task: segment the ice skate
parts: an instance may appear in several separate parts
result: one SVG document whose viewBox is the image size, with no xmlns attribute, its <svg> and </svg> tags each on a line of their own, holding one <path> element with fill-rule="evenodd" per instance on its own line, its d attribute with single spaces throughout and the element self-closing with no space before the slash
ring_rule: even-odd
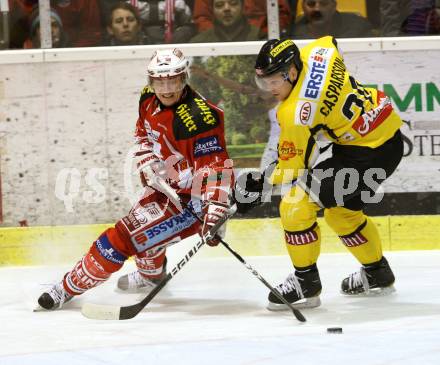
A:
<svg viewBox="0 0 440 365">
<path fill-rule="evenodd" d="M 362 266 L 359 271 L 349 275 L 349 276 L 342 281 L 341 288 L 341 292 L 346 295 L 386 295 L 395 291 L 394 285 L 395 278 L 393 272 L 384 256 L 380 261 L 372 264 Z"/>
<path fill-rule="evenodd" d="M 60 309 L 63 305 L 65 303 L 71 300 L 73 296 L 66 292 L 63 285 L 62 281 L 52 286 L 52 288 L 45 292 L 39 297 L 38 301 L 39 307 L 37 307 L 35 311 L 44 310 L 53 310 Z"/>
<path fill-rule="evenodd" d="M 124 292 L 128 293 L 132 293 L 143 292 L 141 293 L 149 292 L 167 275 L 166 268 L 166 259 L 163 266 L 163 271 L 159 277 L 149 278 L 141 274 L 139 270 L 134 271 L 119 278 L 117 284 L 117 289 Z"/>
<path fill-rule="evenodd" d="M 319 295 L 322 288 L 318 271 L 316 270 L 298 271 L 289 275 L 285 281 L 285 282 L 279 285 L 275 288 L 288 302 L 292 304 L 294 308 L 300 309 L 317 307 L 321 304 Z M 284 304 L 271 292 L 268 297 L 269 303 L 267 307 L 269 310 L 274 311 L 289 310 L 288 306 Z"/>
</svg>

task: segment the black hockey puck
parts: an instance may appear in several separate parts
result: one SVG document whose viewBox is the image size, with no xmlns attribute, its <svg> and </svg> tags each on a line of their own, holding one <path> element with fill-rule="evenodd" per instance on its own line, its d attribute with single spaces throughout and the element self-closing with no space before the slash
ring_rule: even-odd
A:
<svg viewBox="0 0 440 365">
<path fill-rule="evenodd" d="M 331 328 L 327 328 L 327 332 L 329 333 L 342 334 L 343 332 L 342 328 L 340 327 L 329 327 Z"/>
</svg>

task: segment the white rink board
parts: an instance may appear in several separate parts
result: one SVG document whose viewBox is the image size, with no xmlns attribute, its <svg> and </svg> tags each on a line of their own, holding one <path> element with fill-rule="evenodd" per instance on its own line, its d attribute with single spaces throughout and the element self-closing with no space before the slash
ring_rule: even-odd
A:
<svg viewBox="0 0 440 365">
<path fill-rule="evenodd" d="M 137 116 L 137 107 L 139 94 L 145 83 L 146 54 L 151 54 L 152 47 L 139 47 L 123 49 L 75 49 L 23 52 L 2 52 L 2 66 L 0 70 L 0 159 L 4 226 L 15 226 L 25 218 L 29 225 L 60 225 L 102 223 L 116 220 L 125 215 L 131 205 L 129 198 L 133 185 L 125 182 L 133 177 L 124 169 Z M 362 83 L 391 84 L 402 99 L 412 84 L 421 82 L 423 91 L 427 83 L 433 83 L 440 90 L 440 75 L 438 65 L 440 42 L 436 37 L 387 42 L 376 40 L 341 40 L 340 44 L 349 69 Z M 427 112 L 426 95 L 422 95 L 422 112 L 414 111 L 414 100 L 401 116 L 414 122 L 429 122 L 437 128 L 429 131 L 415 130 L 405 132 L 414 147 L 413 153 L 406 157 L 395 174 L 385 186 L 386 192 L 424 192 L 437 190 L 440 185 L 440 144 L 440 130 L 439 101 L 433 100 L 434 111 Z M 238 46 L 187 46 L 188 54 L 238 54 Z M 68 185 L 56 194 L 56 180 L 65 169 L 74 169 L 79 186 Z M 250 54 L 259 48 L 260 42 L 252 42 L 242 52 Z M 71 202 L 66 205 L 60 198 L 69 189 L 73 190 Z M 421 133 L 429 136 L 423 140 L 425 152 L 421 155 L 418 143 Z M 417 51 L 417 42 L 430 49 Z M 429 146 L 434 151 L 432 156 L 428 152 Z M 359 44 L 365 51 L 359 53 Z"/>
<path fill-rule="evenodd" d="M 275 313 L 265 310 L 267 290 L 257 279 L 234 258 L 208 259 L 197 256 L 179 273 L 149 306 L 134 319 L 125 321 L 101 321 L 85 319 L 80 313 L 81 304 L 86 301 L 111 304 L 132 304 L 139 296 L 115 293 L 113 289 L 118 273 L 110 281 L 66 305 L 65 310 L 48 313 L 33 313 L 32 309 L 43 286 L 38 285 L 59 278 L 69 267 L 0 268 L 0 289 L 3 294 L 0 298 L 0 365 L 49 365 L 110 364 L 201 365 L 288 364 L 333 365 L 348 364 L 371 365 L 436 365 L 440 363 L 439 340 L 440 334 L 440 294 L 438 286 L 440 251 L 420 252 L 414 251 L 386 253 L 396 275 L 396 293 L 388 297 L 362 298 L 345 297 L 338 293 L 341 278 L 358 268 L 357 262 L 348 254 L 322 255 L 318 263 L 323 284 L 322 307 L 302 311 L 308 322 L 300 325 L 291 312 Z M 292 269 L 288 256 L 280 257 L 245 258 L 270 282 L 275 284 L 284 279 Z M 327 327 L 343 327 L 343 334 L 326 334 Z M 124 267 L 125 273 L 132 267 Z"/>
</svg>

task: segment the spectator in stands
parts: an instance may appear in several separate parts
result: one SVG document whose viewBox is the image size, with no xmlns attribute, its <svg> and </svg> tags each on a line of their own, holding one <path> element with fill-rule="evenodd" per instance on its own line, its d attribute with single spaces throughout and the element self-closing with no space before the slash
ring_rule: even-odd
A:
<svg viewBox="0 0 440 365">
<path fill-rule="evenodd" d="M 298 0 L 288 0 L 288 4 L 290 8 L 291 16 L 291 20 L 288 28 L 284 30 L 286 30 L 286 31 L 292 28 L 290 27 L 293 26 L 295 22 L 296 17 L 298 8 Z"/>
<path fill-rule="evenodd" d="M 267 5 L 266 0 L 243 0 L 243 13 L 250 23 L 260 29 L 262 35 L 267 35 Z M 212 5 L 212 0 L 194 0 L 194 21 L 199 32 L 207 30 L 213 27 L 213 20 L 214 18 Z M 278 0 L 280 29 L 282 31 L 290 28 L 291 12 L 287 0 Z"/>
<path fill-rule="evenodd" d="M 77 47 L 96 46 L 101 43 L 101 18 L 100 11 L 97 0 L 51 0 L 51 6 L 59 15 L 65 31 L 71 42 L 72 46 Z M 11 37 L 10 48 L 21 48 L 26 38 L 30 36 L 31 17 L 34 6 L 38 7 L 38 0 L 9 0 Z"/>
<path fill-rule="evenodd" d="M 15 49 L 22 48 L 25 41 L 30 35 L 30 17 L 34 6 L 38 6 L 38 0 L 9 0 L 9 31 L 10 37 L 9 48 Z"/>
<path fill-rule="evenodd" d="M 102 32 L 101 15 L 98 0 L 52 0 L 53 5 L 59 14 L 63 22 L 64 28 L 72 42 L 72 46 L 77 47 L 99 46 L 102 41 Z"/>
<path fill-rule="evenodd" d="M 149 44 L 148 39 L 143 32 L 140 16 L 136 8 L 130 4 L 125 2 L 119 2 L 112 7 L 107 21 L 107 38 L 105 41 L 105 45 L 113 46 Z"/>
<path fill-rule="evenodd" d="M 440 34 L 440 16 L 439 12 L 440 4 L 440 0 L 381 0 L 380 6 L 382 27 L 382 35 L 387 36 L 414 35 L 419 35 Z"/>
<path fill-rule="evenodd" d="M 440 3 L 438 0 L 436 9 L 436 0 L 412 0 L 410 4 L 410 13 L 403 23 L 402 32 L 406 35 L 431 35 L 440 34 L 440 15 L 437 8 L 440 8 Z"/>
<path fill-rule="evenodd" d="M 214 17 L 213 26 L 212 28 L 200 33 L 191 39 L 191 42 L 201 43 L 210 42 L 223 42 L 246 41 L 252 41 L 261 39 L 259 28 L 251 25 L 243 14 L 243 0 L 213 0 L 212 3 Z"/>
<path fill-rule="evenodd" d="M 52 8 L 50 12 L 51 23 L 52 48 L 58 48 L 69 47 L 69 42 L 67 37 L 64 31 L 62 22 L 60 17 L 57 12 Z M 35 48 L 41 48 L 40 25 L 40 18 L 38 8 L 36 8 L 32 14 L 31 17 L 30 38 L 26 39 L 22 47 L 26 49 Z"/>
<path fill-rule="evenodd" d="M 176 43 L 186 43 L 196 34 L 195 26 L 192 19 L 192 14 L 191 10 L 184 0 L 125 0 L 125 2 L 130 3 L 137 8 L 141 19 L 144 32 L 151 44 Z M 109 3 L 116 2 L 113 0 L 101 0 L 101 6 L 104 10 L 109 8 Z"/>
<path fill-rule="evenodd" d="M 336 10 L 337 5 L 336 0 L 302 0 L 302 4 L 304 15 L 298 19 L 291 35 L 293 39 L 310 39 L 319 38 L 326 35 L 330 35 L 338 38 L 351 37 L 367 37 L 372 36 L 372 26 L 365 18 L 353 13 L 341 13 Z"/>
<path fill-rule="evenodd" d="M 408 16 L 410 12 L 410 6 L 411 0 L 380 0 L 380 7 L 382 36 L 398 36 L 402 35 L 402 26 L 405 20 Z"/>
</svg>

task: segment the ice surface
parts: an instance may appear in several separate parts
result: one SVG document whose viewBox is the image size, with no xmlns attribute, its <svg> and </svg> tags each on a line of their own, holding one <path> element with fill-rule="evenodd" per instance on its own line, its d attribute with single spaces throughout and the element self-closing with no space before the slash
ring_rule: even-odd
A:
<svg viewBox="0 0 440 365">
<path fill-rule="evenodd" d="M 267 290 L 235 257 L 219 258 L 194 257 L 145 310 L 132 320 L 122 321 L 102 321 L 86 319 L 79 313 L 82 303 L 132 304 L 143 296 L 136 294 L 124 294 L 113 291 L 118 273 L 108 282 L 65 305 L 64 309 L 56 312 L 32 312 L 44 284 L 59 278 L 71 267 L 16 267 L 0 269 L 0 364 L 34 365 L 95 364 L 150 364 L 155 365 L 280 364 L 369 364 L 440 364 L 440 251 L 410 251 L 406 252 L 390 252 L 386 255 L 396 274 L 396 293 L 388 297 L 356 298 L 342 296 L 339 292 L 340 280 L 359 266 L 349 254 L 321 254 L 319 265 L 323 287 L 321 307 L 302 311 L 308 321 L 301 325 L 290 312 L 270 312 L 265 309 Z M 280 257 L 250 257 L 245 259 L 264 277 L 275 286 L 292 270 L 288 255 Z M 175 250 L 171 247 L 169 255 L 173 262 L 181 256 L 184 249 Z M 327 334 L 326 327 L 343 327 L 343 334 Z M 129 262 L 122 270 L 123 274 L 133 269 L 133 263 Z"/>
</svg>

